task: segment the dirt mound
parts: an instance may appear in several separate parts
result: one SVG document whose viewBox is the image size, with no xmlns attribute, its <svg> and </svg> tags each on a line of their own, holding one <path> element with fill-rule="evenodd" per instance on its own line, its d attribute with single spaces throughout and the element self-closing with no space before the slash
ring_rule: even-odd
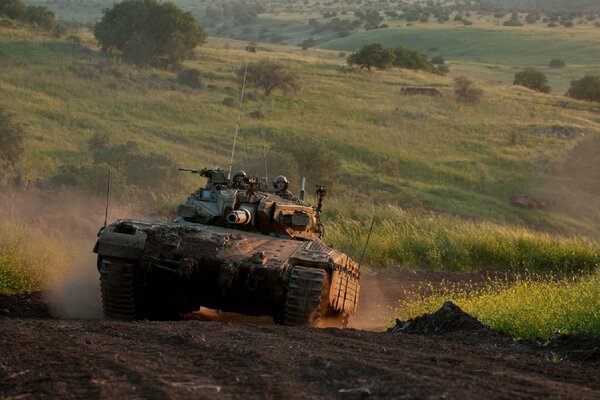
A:
<svg viewBox="0 0 600 400">
<path fill-rule="evenodd" d="M 4 295 L 0 294 L 0 316 L 15 318 L 37 318 L 42 319 L 51 318 L 50 309 L 44 300 L 41 292 L 33 292 L 35 293 L 11 295 Z"/>
<path fill-rule="evenodd" d="M 549 343 L 545 344 L 544 348 L 548 351 L 561 357 L 573 361 L 588 363 L 600 366 L 600 337 L 590 337 L 572 334 L 566 334 L 557 336 L 551 339 Z"/>
<path fill-rule="evenodd" d="M 396 320 L 396 324 L 390 331 L 394 333 L 419 334 L 428 335 L 442 335 L 457 332 L 480 334 L 491 334 L 494 332 L 484 325 L 474 317 L 465 312 L 459 307 L 450 301 L 446 301 L 436 313 L 427 314 L 405 321 Z"/>
</svg>

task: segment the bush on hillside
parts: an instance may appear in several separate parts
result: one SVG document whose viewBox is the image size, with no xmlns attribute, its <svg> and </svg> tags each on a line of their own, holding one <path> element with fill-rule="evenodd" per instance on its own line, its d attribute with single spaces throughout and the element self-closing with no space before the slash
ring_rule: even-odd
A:
<svg viewBox="0 0 600 400">
<path fill-rule="evenodd" d="M 528 88 L 532 90 L 544 93 L 548 93 L 552 90 L 548 84 L 548 80 L 546 75 L 540 71 L 533 69 L 526 69 L 523 71 L 521 71 L 515 74 L 513 84 L 523 86 Z"/>
<path fill-rule="evenodd" d="M 236 72 L 239 82 L 242 83 L 246 72 L 246 85 L 263 89 L 265 97 L 269 97 L 273 90 L 278 89 L 288 92 L 294 92 L 300 89 L 299 78 L 295 73 L 287 70 L 285 66 L 276 62 L 268 60 L 264 60 L 247 65 L 247 71 L 245 66 L 240 67 Z"/>
<path fill-rule="evenodd" d="M 43 6 L 26 6 L 22 0 L 0 0 L 0 15 L 4 15 L 10 19 L 27 22 L 44 30 L 50 32 L 54 31 L 58 36 L 64 33 L 65 29 L 56 22 L 55 16 L 54 12 Z"/>
<path fill-rule="evenodd" d="M 14 167 L 21 158 L 24 152 L 24 131 L 22 126 L 14 121 L 13 116 L 0 107 L 0 166 L 7 167 Z"/>
<path fill-rule="evenodd" d="M 431 72 L 435 71 L 433 64 L 429 61 L 425 55 L 415 50 L 402 47 L 398 47 L 393 49 L 385 48 L 380 43 L 374 43 L 363 46 L 358 52 L 350 54 L 347 60 L 349 65 L 357 65 L 370 71 L 372 67 L 384 70 L 393 66 L 396 67 L 417 70 L 423 70 Z"/>
<path fill-rule="evenodd" d="M 445 62 L 444 58 L 440 56 L 436 56 L 432 58 L 430 62 L 435 65 L 437 65 L 444 64 Z"/>
<path fill-rule="evenodd" d="M 404 68 L 414 70 L 423 70 L 431 72 L 435 70 L 433 65 L 428 59 L 425 55 L 415 50 L 410 49 L 402 47 L 398 47 L 393 49 L 394 56 L 394 60 L 393 65 L 400 68 Z"/>
<path fill-rule="evenodd" d="M 387 49 L 378 43 L 371 43 L 364 46 L 356 52 L 349 55 L 347 61 L 349 65 L 357 65 L 361 68 L 370 71 L 374 67 L 378 69 L 389 69 L 394 63 L 395 55 L 392 49 Z"/>
<path fill-rule="evenodd" d="M 120 52 L 125 60 L 140 65 L 148 65 L 161 68 L 169 68 L 177 66 L 184 60 L 193 57 L 193 49 L 204 42 L 206 38 L 206 33 L 190 12 L 183 12 L 171 2 L 161 3 L 156 0 L 125 0 L 120 3 L 116 4 L 110 9 L 105 10 L 102 19 L 94 26 L 94 35 L 99 42 L 103 52 L 108 53 L 116 50 Z"/>
<path fill-rule="evenodd" d="M 25 15 L 26 7 L 22 0 L 2 0 L 0 3 L 0 14 L 4 15 L 12 19 L 20 20 L 24 19 Z"/>
<path fill-rule="evenodd" d="M 203 84 L 201 80 L 201 74 L 200 70 L 193 68 L 186 69 L 180 70 L 177 76 L 177 82 L 181 85 L 187 86 L 193 88 L 202 88 Z"/>
<path fill-rule="evenodd" d="M 39 27 L 44 30 L 48 31 L 52 31 L 56 28 L 57 24 L 54 12 L 50 11 L 47 7 L 41 6 L 27 6 L 25 14 L 25 20 L 30 23 Z"/>
<path fill-rule="evenodd" d="M 549 63 L 549 67 L 552 68 L 564 68 L 566 65 L 565 61 L 561 59 L 552 59 Z"/>
<path fill-rule="evenodd" d="M 454 90 L 455 98 L 460 101 L 467 102 L 477 102 L 482 100 L 484 96 L 484 91 L 479 87 L 472 81 L 464 76 L 454 78 Z"/>
<path fill-rule="evenodd" d="M 600 102 L 600 76 L 587 75 L 579 80 L 573 80 L 567 93 L 567 95 L 576 99 L 591 101 Z"/>
</svg>

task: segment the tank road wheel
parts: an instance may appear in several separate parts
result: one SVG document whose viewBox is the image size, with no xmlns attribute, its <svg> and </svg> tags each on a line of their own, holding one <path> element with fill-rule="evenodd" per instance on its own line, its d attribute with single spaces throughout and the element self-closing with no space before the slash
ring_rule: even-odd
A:
<svg viewBox="0 0 600 400">
<path fill-rule="evenodd" d="M 287 290 L 283 322 L 287 325 L 307 325 L 312 326 L 316 325 L 321 316 L 321 306 L 323 302 L 323 289 L 327 278 L 325 271 L 319 269 L 302 267 L 294 267 L 291 271 L 289 280 Z"/>
<path fill-rule="evenodd" d="M 134 271 L 132 262 L 128 260 L 112 257 L 102 257 L 99 261 L 100 280 L 101 288 L 103 311 L 107 318 L 121 320 L 134 320 L 137 316 L 135 300 L 135 288 Z"/>
</svg>

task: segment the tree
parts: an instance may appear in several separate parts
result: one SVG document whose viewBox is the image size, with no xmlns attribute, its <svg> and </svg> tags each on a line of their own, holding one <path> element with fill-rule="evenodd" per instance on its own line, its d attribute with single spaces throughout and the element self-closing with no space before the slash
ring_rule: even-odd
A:
<svg viewBox="0 0 600 400">
<path fill-rule="evenodd" d="M 349 55 L 347 61 L 349 65 L 358 65 L 362 68 L 366 68 L 369 72 L 373 66 L 379 69 L 386 69 L 391 67 L 394 63 L 395 58 L 393 50 L 384 48 L 380 43 L 373 43 L 365 45 L 357 52 Z"/>
<path fill-rule="evenodd" d="M 567 95 L 576 99 L 591 101 L 600 102 L 600 76 L 587 75 L 582 78 L 578 80 L 573 80 L 567 93 Z"/>
<path fill-rule="evenodd" d="M 17 19 L 19 20 L 24 19 L 26 7 L 22 0 L 2 0 L 0 3 L 0 13 L 6 16 L 11 19 Z"/>
<path fill-rule="evenodd" d="M 394 57 L 394 66 L 402 68 L 410 69 L 415 70 L 423 70 L 433 72 L 434 68 L 433 64 L 429 61 L 425 55 L 415 50 L 410 49 L 402 47 L 398 47 L 393 49 Z"/>
<path fill-rule="evenodd" d="M 45 30 L 50 31 L 56 28 L 57 24 L 55 18 L 55 14 L 46 7 L 42 6 L 27 6 L 25 13 L 25 19 L 32 24 L 36 25 Z"/>
<path fill-rule="evenodd" d="M 263 60 L 256 63 L 248 64 L 246 75 L 246 84 L 263 89 L 266 97 L 270 96 L 271 92 L 276 89 L 280 89 L 286 92 L 292 91 L 293 92 L 299 90 L 299 81 L 296 74 L 287 70 L 284 65 L 268 60 Z M 243 66 L 236 71 L 238 79 L 242 82 L 247 67 Z"/>
<path fill-rule="evenodd" d="M 455 98 L 460 101 L 469 102 L 477 102 L 483 99 L 484 95 L 484 90 L 476 86 L 474 82 L 463 76 L 454 78 L 454 88 Z"/>
<path fill-rule="evenodd" d="M 21 125 L 17 124 L 13 119 L 13 115 L 0 108 L 0 164 L 4 167 L 13 167 L 21 158 L 24 152 L 24 131 Z"/>
<path fill-rule="evenodd" d="M 513 84 L 523 86 L 535 91 L 538 91 L 544 93 L 548 93 L 552 90 L 548 84 L 547 76 L 543 73 L 537 70 L 533 69 L 526 69 L 523 71 L 519 72 L 515 74 Z"/>
<path fill-rule="evenodd" d="M 552 68 L 564 68 L 566 65 L 565 61 L 561 59 L 552 59 L 549 63 L 549 67 Z"/>
<path fill-rule="evenodd" d="M 102 19 L 95 25 L 94 34 L 104 52 L 119 51 L 125 60 L 140 65 L 149 65 L 161 68 L 176 67 L 184 60 L 193 56 L 193 49 L 204 42 L 207 36 L 205 31 L 196 21 L 190 12 L 183 12 L 172 3 L 160 3 L 156 0 L 125 0 L 109 9 L 105 10 Z"/>
</svg>

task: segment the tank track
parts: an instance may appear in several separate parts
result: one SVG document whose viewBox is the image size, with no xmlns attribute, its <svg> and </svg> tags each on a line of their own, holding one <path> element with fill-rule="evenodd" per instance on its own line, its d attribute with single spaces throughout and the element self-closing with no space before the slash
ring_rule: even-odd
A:
<svg viewBox="0 0 600 400">
<path fill-rule="evenodd" d="M 135 285 L 133 264 L 127 260 L 111 257 L 103 257 L 100 261 L 99 268 L 103 310 L 106 317 L 110 319 L 123 320 L 130 321 L 135 320 L 137 316 L 135 300 Z"/>
<path fill-rule="evenodd" d="M 315 325 L 319 320 L 321 316 L 321 306 L 323 302 L 323 289 L 327 279 L 325 271 L 319 269 L 302 267 L 295 266 L 291 271 L 287 290 L 283 322 L 287 325 Z"/>
</svg>

